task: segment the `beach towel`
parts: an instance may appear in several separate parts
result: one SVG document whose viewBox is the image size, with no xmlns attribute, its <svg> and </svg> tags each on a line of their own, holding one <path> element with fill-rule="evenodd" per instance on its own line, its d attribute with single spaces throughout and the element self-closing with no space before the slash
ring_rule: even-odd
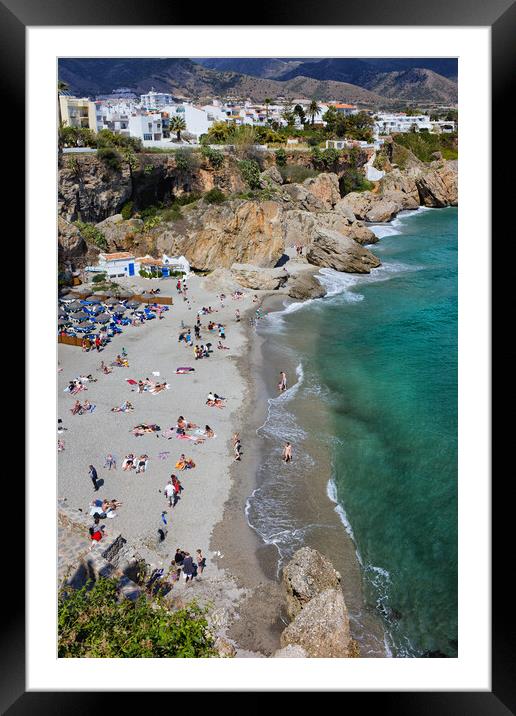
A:
<svg viewBox="0 0 516 716">
<path fill-rule="evenodd" d="M 152 374 L 154 376 L 158 376 L 156 377 L 160 376 L 160 372 L 158 371 L 153 371 Z"/>
<path fill-rule="evenodd" d="M 175 373 L 178 374 L 188 374 L 195 371 L 196 370 L 192 367 L 180 367 L 176 369 Z"/>
<path fill-rule="evenodd" d="M 132 379 L 126 379 L 126 383 L 127 382 L 131 385 L 138 385 L 138 382 Z"/>
</svg>

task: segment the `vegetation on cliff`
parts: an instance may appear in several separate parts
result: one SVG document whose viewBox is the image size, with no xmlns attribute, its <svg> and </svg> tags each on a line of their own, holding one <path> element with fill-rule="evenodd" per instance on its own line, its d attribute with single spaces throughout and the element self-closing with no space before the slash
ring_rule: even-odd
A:
<svg viewBox="0 0 516 716">
<path fill-rule="evenodd" d="M 443 158 L 449 160 L 454 160 L 458 158 L 457 133 L 451 133 L 443 134 L 417 133 L 410 132 L 393 136 L 395 144 L 411 151 L 419 160 L 427 163 L 434 160 L 436 156 L 431 156 L 436 152 L 440 152 Z"/>
<path fill-rule="evenodd" d="M 58 656 L 76 658 L 80 657 L 95 658 L 188 658 L 217 656 L 206 618 L 206 610 L 201 609 L 193 602 L 180 609 L 170 611 L 159 597 L 152 599 L 142 595 L 135 602 L 124 598 L 119 600 L 117 579 L 101 578 L 78 590 L 62 588 L 59 595 L 58 620 Z"/>
</svg>

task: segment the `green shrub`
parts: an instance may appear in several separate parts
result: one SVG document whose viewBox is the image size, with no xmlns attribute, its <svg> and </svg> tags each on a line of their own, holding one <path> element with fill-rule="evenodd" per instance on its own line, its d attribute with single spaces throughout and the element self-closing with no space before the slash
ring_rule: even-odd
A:
<svg viewBox="0 0 516 716">
<path fill-rule="evenodd" d="M 286 165 L 287 161 L 287 156 L 285 151 L 282 147 L 275 152 L 276 162 L 277 167 L 282 167 Z"/>
<path fill-rule="evenodd" d="M 227 197 L 218 187 L 215 187 L 210 190 L 204 194 L 204 200 L 210 204 L 219 204 L 225 201 Z"/>
<path fill-rule="evenodd" d="M 90 583 L 81 589 L 75 590 L 68 588 L 60 590 L 58 608 L 58 657 L 63 658 L 192 658 L 217 656 L 206 618 L 206 610 L 200 609 L 194 601 L 180 609 L 170 611 L 161 598 L 148 599 L 145 595 L 141 595 L 136 602 L 122 598 L 119 602 L 117 580 L 112 578 L 99 578 L 94 584 Z"/>
<path fill-rule="evenodd" d="M 199 193 L 194 192 L 190 193 L 185 193 L 181 195 L 173 197 L 172 203 L 180 206 L 187 205 L 199 200 L 203 196 Z"/>
<path fill-rule="evenodd" d="M 102 231 L 93 225 L 80 221 L 76 221 L 75 224 L 86 241 L 92 243 L 98 248 L 104 251 L 108 249 L 108 243 Z"/>
<path fill-rule="evenodd" d="M 179 206 L 174 204 L 170 208 L 166 209 L 162 213 L 162 219 L 166 222 L 175 221 L 181 218 L 182 216 Z"/>
<path fill-rule="evenodd" d="M 104 282 L 107 278 L 107 274 L 105 273 L 96 273 L 92 279 L 92 283 L 98 284 Z"/>
<path fill-rule="evenodd" d="M 285 183 L 302 183 L 305 179 L 317 176 L 320 173 L 317 170 L 299 165 L 287 165 L 283 167 L 280 166 L 278 169 Z"/>
<path fill-rule="evenodd" d="M 242 177 L 251 189 L 255 189 L 259 188 L 260 182 L 260 168 L 256 160 L 250 159 L 245 159 L 237 163 Z"/>
<path fill-rule="evenodd" d="M 127 201 L 123 206 L 121 210 L 121 214 L 124 220 L 126 220 L 130 219 L 132 215 L 133 203 L 132 201 Z"/>
<path fill-rule="evenodd" d="M 360 192 L 370 190 L 374 187 L 374 184 L 367 180 L 361 172 L 354 168 L 348 168 L 339 179 L 339 186 L 342 197 L 343 196 L 351 192 Z"/>
<path fill-rule="evenodd" d="M 434 160 L 432 154 L 438 151 L 442 153 L 443 158 L 448 159 L 457 159 L 458 155 L 457 144 L 457 133 L 443 134 L 420 133 L 410 132 L 409 133 L 397 134 L 394 137 L 394 143 L 407 149 L 413 153 L 419 160 L 427 163 Z"/>
<path fill-rule="evenodd" d="M 212 148 L 208 146 L 203 146 L 201 149 L 201 153 L 209 162 L 211 166 L 218 169 L 223 165 L 224 161 L 224 154 L 220 151 Z"/>
<path fill-rule="evenodd" d="M 144 223 L 143 227 L 144 231 L 147 231 L 152 229 L 159 225 L 162 221 L 162 217 L 158 215 L 154 215 L 156 216 L 151 216 L 144 221 Z"/>
<path fill-rule="evenodd" d="M 145 164 L 143 168 L 144 174 L 151 174 L 154 168 L 153 164 Z"/>
<path fill-rule="evenodd" d="M 107 146 L 105 147 L 100 147 L 97 151 L 97 156 L 106 166 L 114 171 L 119 171 L 121 167 L 121 157 L 119 153 L 112 147 Z"/>
<path fill-rule="evenodd" d="M 177 169 L 182 172 L 187 173 L 192 171 L 197 168 L 198 164 L 198 157 L 196 157 L 194 152 L 190 150 L 176 150 L 175 155 L 175 160 Z"/>
</svg>

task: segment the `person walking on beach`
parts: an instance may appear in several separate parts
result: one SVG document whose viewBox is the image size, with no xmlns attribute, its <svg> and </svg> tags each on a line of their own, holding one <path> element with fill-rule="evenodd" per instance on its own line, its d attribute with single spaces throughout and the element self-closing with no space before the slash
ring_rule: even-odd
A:
<svg viewBox="0 0 516 716">
<path fill-rule="evenodd" d="M 183 489 L 182 485 L 176 475 L 171 475 L 171 479 L 173 490 L 173 498 L 172 507 L 175 507 L 180 498 L 180 494 Z"/>
<path fill-rule="evenodd" d="M 186 551 L 184 560 L 182 566 L 183 573 L 185 578 L 185 583 L 192 582 L 194 577 L 194 571 L 195 573 L 194 567 L 193 560 L 190 554 Z"/>
<path fill-rule="evenodd" d="M 100 519 L 97 513 L 94 518 L 94 524 L 89 528 L 89 532 L 91 540 L 90 551 L 96 543 L 100 542 L 105 535 L 104 531 L 105 527 L 100 525 Z"/>
<path fill-rule="evenodd" d="M 287 388 L 287 379 L 285 371 L 281 371 L 280 374 L 280 379 L 278 385 L 279 390 L 280 392 L 284 392 Z"/>
<path fill-rule="evenodd" d="M 94 488 L 95 491 L 98 491 L 99 487 L 98 486 L 98 475 L 96 470 L 94 466 L 93 465 L 89 465 L 89 475 L 92 481 Z"/>
<path fill-rule="evenodd" d="M 292 459 L 292 447 L 290 443 L 286 441 L 283 451 L 282 460 L 286 463 L 290 462 Z"/>
<path fill-rule="evenodd" d="M 173 500 L 175 492 L 174 487 L 171 478 L 164 489 L 165 498 L 168 499 L 169 503 L 169 507 L 173 507 Z"/>
<path fill-rule="evenodd" d="M 196 552 L 196 556 L 198 572 L 201 575 L 206 565 L 206 559 L 203 555 L 201 549 L 197 549 Z"/>
</svg>

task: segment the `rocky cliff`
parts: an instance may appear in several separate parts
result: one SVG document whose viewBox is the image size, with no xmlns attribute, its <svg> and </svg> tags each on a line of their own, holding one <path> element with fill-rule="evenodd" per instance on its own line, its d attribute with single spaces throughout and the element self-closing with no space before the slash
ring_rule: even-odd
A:
<svg viewBox="0 0 516 716">
<path fill-rule="evenodd" d="M 282 583 L 286 601 L 287 614 L 291 621 L 281 634 L 281 649 L 275 653 L 275 657 L 290 657 L 347 658 L 357 655 L 356 644 L 351 638 L 348 612 L 345 604 L 341 587 L 341 576 L 326 557 L 310 547 L 303 547 L 295 553 L 283 572 Z"/>
<path fill-rule="evenodd" d="M 286 248 L 298 244 L 307 248 L 306 257 L 314 266 L 330 267 L 340 271 L 365 273 L 380 265 L 379 259 L 365 246 L 378 240 L 366 223 L 390 221 L 399 211 L 416 208 L 420 205 L 439 207 L 457 204 L 457 162 L 439 159 L 426 166 L 414 157 L 403 171 L 393 167 L 372 191 L 352 192 L 341 198 L 338 174 L 325 172 L 299 183 L 285 183 L 275 167 L 269 166 L 260 175 L 260 189 L 250 198 L 230 198 L 219 204 L 211 204 L 202 198 L 181 208 L 181 212 L 162 213 L 155 222 L 144 222 L 138 218 L 124 220 L 118 212 L 126 201 L 131 200 L 135 208 L 156 204 L 187 192 L 201 195 L 216 186 L 226 194 L 235 196 L 245 188 L 241 174 L 233 160 L 226 159 L 221 167 L 215 169 L 199 157 L 187 171 L 178 167 L 176 159 L 168 155 L 145 155 L 139 157 L 137 167 L 122 166 L 118 172 L 108 169 L 94 156 L 81 157 L 79 169 L 70 158 L 64 158 L 59 179 L 59 259 L 77 262 L 89 250 L 91 256 L 95 249 L 71 222 L 78 220 L 95 222 L 104 250 L 133 250 L 137 255 L 154 254 L 185 255 L 194 269 L 208 271 L 218 268 L 230 269 L 234 263 L 273 269 L 284 257 Z"/>
</svg>

